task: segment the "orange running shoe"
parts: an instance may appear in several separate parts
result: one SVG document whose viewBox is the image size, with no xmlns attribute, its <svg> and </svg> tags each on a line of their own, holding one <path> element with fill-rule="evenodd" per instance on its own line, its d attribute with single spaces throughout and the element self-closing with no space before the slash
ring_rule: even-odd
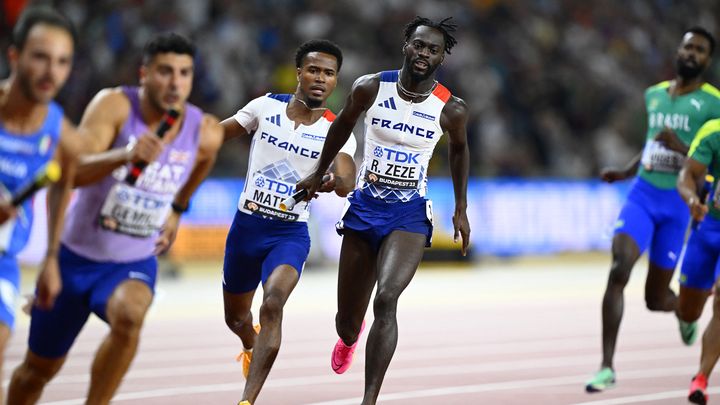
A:
<svg viewBox="0 0 720 405">
<path fill-rule="evenodd" d="M 247 350 L 243 348 L 243 350 L 236 357 L 236 362 L 242 362 L 242 371 L 245 378 L 247 379 L 249 372 L 253 352 L 252 349 Z M 257 335 L 261 329 L 261 324 L 257 324 L 253 327 Z M 240 403 L 240 405 L 245 405 L 244 403 Z"/>
<path fill-rule="evenodd" d="M 706 377 L 699 372 L 696 376 L 694 376 L 691 382 L 690 388 L 688 396 L 688 401 L 695 404 L 703 405 L 707 404 L 708 397 L 706 393 L 707 386 L 708 382 Z"/>
<path fill-rule="evenodd" d="M 334 372 L 338 374 L 342 374 L 349 369 L 354 359 L 354 354 L 362 333 L 365 327 L 365 321 L 363 320 L 356 342 L 350 346 L 348 346 L 339 338 L 332 352 L 331 359 L 331 366 Z"/>
</svg>

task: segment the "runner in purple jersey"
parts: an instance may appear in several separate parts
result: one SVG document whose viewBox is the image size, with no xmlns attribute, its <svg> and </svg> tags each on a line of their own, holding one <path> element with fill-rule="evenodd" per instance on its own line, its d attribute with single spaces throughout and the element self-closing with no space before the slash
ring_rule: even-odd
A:
<svg viewBox="0 0 720 405">
<path fill-rule="evenodd" d="M 63 288 L 51 311 L 33 308 L 28 351 L 23 363 L 14 371 L 9 391 L 10 404 L 36 403 L 45 385 L 61 369 L 72 343 L 92 312 L 110 325 L 110 332 L 98 349 L 93 364 L 87 403 L 106 404 L 110 402 L 135 354 L 144 317 L 152 301 L 157 268 L 156 255 L 168 249 L 174 239 L 182 212 L 187 210 L 190 197 L 212 166 L 223 139 L 223 131 L 217 119 L 186 102 L 192 88 L 194 44 L 176 34 L 163 34 L 146 44 L 140 75 L 140 87 L 124 87 L 101 90 L 87 108 L 81 123 L 87 156 L 82 159 L 75 182 L 79 185 L 76 202 L 71 206 L 61 243 L 60 265 Z M 153 132 L 160 124 L 164 112 L 170 108 L 180 111 L 180 116 L 161 140 Z M 134 185 L 124 182 L 131 164 L 150 162 Z"/>
</svg>

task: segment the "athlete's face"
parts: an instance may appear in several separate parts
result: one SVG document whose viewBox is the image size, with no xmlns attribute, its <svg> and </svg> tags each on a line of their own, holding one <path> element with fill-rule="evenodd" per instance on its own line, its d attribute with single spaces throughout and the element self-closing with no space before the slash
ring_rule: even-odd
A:
<svg viewBox="0 0 720 405">
<path fill-rule="evenodd" d="M 693 33 L 687 32 L 684 37 L 677 52 L 676 65 L 677 72 L 682 78 L 691 79 L 697 77 L 706 69 L 710 62 L 710 43 L 706 37 Z"/>
<path fill-rule="evenodd" d="M 432 76 L 443 60 L 445 51 L 444 46 L 445 43 L 443 34 L 439 30 L 426 26 L 418 26 L 403 47 L 403 52 L 405 56 L 404 67 L 410 72 L 413 79 L 419 82 Z"/>
<path fill-rule="evenodd" d="M 39 23 L 33 26 L 29 32 L 22 50 L 11 47 L 8 54 L 12 69 L 16 74 L 21 91 L 28 99 L 38 103 L 46 103 L 52 100 L 64 85 L 71 71 L 74 48 L 73 38 L 65 29 L 51 25 Z"/>
<path fill-rule="evenodd" d="M 299 89 L 301 93 L 310 107 L 319 107 L 329 97 L 335 88 L 337 83 L 337 60 L 335 56 L 320 52 L 309 52 L 303 59 L 301 67 L 297 69 L 297 77 Z"/>
<path fill-rule="evenodd" d="M 170 108 L 181 109 L 191 93 L 194 70 L 193 58 L 187 54 L 179 54 L 170 52 L 156 54 L 149 62 L 140 68 L 140 83 L 145 90 L 149 100 L 157 109 L 164 110 Z"/>
</svg>

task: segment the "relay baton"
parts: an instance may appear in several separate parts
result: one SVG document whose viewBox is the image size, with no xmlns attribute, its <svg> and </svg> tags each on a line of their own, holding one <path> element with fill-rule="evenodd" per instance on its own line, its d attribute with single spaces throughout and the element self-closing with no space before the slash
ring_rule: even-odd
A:
<svg viewBox="0 0 720 405">
<path fill-rule="evenodd" d="M 56 182 L 61 176 L 61 169 L 59 164 L 55 161 L 51 160 L 48 164 L 39 170 L 32 182 L 24 186 L 14 194 L 11 200 L 12 206 L 17 207 L 24 203 L 28 199 L 36 192 L 51 182 Z"/>
<path fill-rule="evenodd" d="M 713 176 L 709 174 L 705 176 L 705 180 L 703 185 L 699 193 L 699 199 L 701 204 L 705 204 L 708 195 L 712 187 L 714 180 Z M 691 229 L 696 230 L 699 224 L 697 220 L 693 219 L 691 223 Z"/>
<path fill-rule="evenodd" d="M 174 109 L 168 109 L 163 116 L 160 124 L 155 133 L 158 138 L 162 139 L 175 122 L 179 116 L 179 112 Z M 138 162 L 133 164 L 125 179 L 128 184 L 134 185 L 145 167 L 148 165 L 148 162 Z"/>
<path fill-rule="evenodd" d="M 293 194 L 292 196 L 288 197 L 281 203 L 280 202 L 279 208 L 283 211 L 292 210 L 296 204 L 303 200 L 307 195 L 308 193 L 306 189 L 301 189 Z M 328 173 L 322 177 L 322 184 L 328 181 L 332 178 Z"/>
</svg>

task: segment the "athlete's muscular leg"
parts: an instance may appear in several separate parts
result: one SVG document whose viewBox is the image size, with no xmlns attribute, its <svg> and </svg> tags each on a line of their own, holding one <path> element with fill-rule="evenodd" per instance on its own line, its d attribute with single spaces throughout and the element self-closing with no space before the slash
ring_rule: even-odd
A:
<svg viewBox="0 0 720 405">
<path fill-rule="evenodd" d="M 115 289 L 106 306 L 106 315 L 110 328 L 110 333 L 101 344 L 92 365 L 91 381 L 88 393 L 87 404 L 108 404 L 113 396 L 135 355 L 139 341 L 140 331 L 147 311 L 153 299 L 153 295 L 147 284 L 137 280 L 126 280 Z"/>
<path fill-rule="evenodd" d="M 254 347 L 253 356 L 242 399 L 254 403 L 263 385 L 278 354 L 281 343 L 281 330 L 284 306 L 291 293 L 298 282 L 299 276 L 298 272 L 294 267 L 287 265 L 282 265 L 275 268 L 263 286 L 264 292 L 259 316 L 262 327 Z"/>
<path fill-rule="evenodd" d="M 376 280 L 376 274 L 377 254 L 369 242 L 353 231 L 346 230 L 343 238 L 339 263 L 338 286 L 338 310 L 336 316 L 336 331 L 345 344 L 349 346 L 355 343 L 358 337 L 362 324 Z"/>
<path fill-rule="evenodd" d="M 230 330 L 236 334 L 240 338 L 245 349 L 250 349 L 254 347 L 256 338 L 256 334 L 253 328 L 253 320 L 251 308 L 255 290 L 249 292 L 238 294 L 233 294 L 223 290 L 225 321 Z"/>
<path fill-rule="evenodd" d="M 684 286 L 680 286 L 680 291 L 677 302 L 676 314 L 679 319 L 685 322 L 692 322 L 697 321 L 700 317 L 707 299 L 710 295 L 710 291 L 702 289 Z"/>
<path fill-rule="evenodd" d="M 720 282 L 716 282 L 714 288 L 713 311 L 713 315 L 702 337 L 702 348 L 701 355 L 700 372 L 709 377 L 720 355 Z"/>
<path fill-rule="evenodd" d="M 373 304 L 375 319 L 368 335 L 366 354 L 365 391 L 362 405 L 368 405 L 375 404 L 387 369 L 396 348 L 398 337 L 398 330 L 396 314 L 398 299 L 413 277 L 421 260 L 426 240 L 426 235 L 401 231 L 394 231 L 383 241 L 378 256 L 378 268 L 377 273 L 378 287 Z"/>
<path fill-rule="evenodd" d="M 29 350 L 28 349 L 24 361 L 17 367 L 13 373 L 8 391 L 8 399 L 7 403 L 13 405 L 29 405 L 37 403 L 40 398 L 45 386 L 57 373 L 65 362 L 66 356 L 55 358 L 46 358 L 39 356 Z"/>
<path fill-rule="evenodd" d="M 10 329 L 5 323 L 0 323 L 0 380 L 2 380 L 2 367 L 4 363 L 4 356 L 7 344 L 9 340 L 11 333 Z M 0 389 L 0 404 L 4 403 L 3 400 L 3 390 Z"/>
<path fill-rule="evenodd" d="M 602 367 L 613 367 L 613 360 L 618 332 L 624 309 L 624 298 L 623 291 L 629 279 L 632 268 L 639 257 L 639 250 L 636 243 L 629 235 L 622 233 L 617 233 L 613 239 L 612 248 L 612 263 L 605 293 L 603 299 L 602 308 L 603 330 L 603 354 Z"/>
<path fill-rule="evenodd" d="M 673 269 L 663 268 L 651 262 L 650 261 L 645 287 L 645 299 L 647 308 L 652 311 L 659 311 L 666 312 L 675 311 L 677 304 L 677 295 L 668 287 L 671 281 L 674 273 Z"/>
</svg>

